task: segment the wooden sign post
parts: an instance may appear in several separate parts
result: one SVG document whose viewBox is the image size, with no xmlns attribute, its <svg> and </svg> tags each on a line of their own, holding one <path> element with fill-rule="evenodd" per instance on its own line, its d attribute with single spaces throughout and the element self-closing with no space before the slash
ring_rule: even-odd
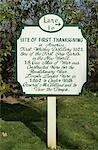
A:
<svg viewBox="0 0 98 150">
<path fill-rule="evenodd" d="M 52 14 L 48 14 L 46 15 L 45 15 L 40 18 L 38 26 L 24 26 L 24 27 L 18 40 L 17 41 L 17 81 L 21 84 L 23 91 L 26 95 L 36 95 L 43 96 L 41 95 L 49 96 L 47 102 L 48 100 L 47 121 L 47 141 L 48 147 L 55 148 L 56 148 L 56 95 L 80 95 L 83 84 L 86 82 L 87 59 L 86 41 L 82 35 L 81 30 L 78 26 L 64 26 L 64 22 L 63 22 L 62 18 L 57 15 Z"/>
<path fill-rule="evenodd" d="M 48 97 L 47 100 L 48 105 L 47 103 L 48 106 L 46 107 L 48 107 L 47 112 L 47 143 L 48 147 L 55 149 L 56 149 L 56 97 Z"/>
</svg>

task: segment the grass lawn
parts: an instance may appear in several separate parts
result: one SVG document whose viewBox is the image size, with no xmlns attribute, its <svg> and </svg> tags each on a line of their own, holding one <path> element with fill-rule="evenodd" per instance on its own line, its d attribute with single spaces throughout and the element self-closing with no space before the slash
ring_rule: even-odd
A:
<svg viewBox="0 0 98 150">
<path fill-rule="evenodd" d="M 92 97 L 78 96 L 64 96 L 60 97 L 57 97 L 57 150 L 98 150 L 98 97 L 90 96 Z M 19 104 L 13 104 L 13 105 L 1 103 L 0 129 L 0 150 L 47 150 L 46 145 L 46 101 L 38 101 L 31 100 L 27 102 L 25 101 L 20 101 Z"/>
</svg>

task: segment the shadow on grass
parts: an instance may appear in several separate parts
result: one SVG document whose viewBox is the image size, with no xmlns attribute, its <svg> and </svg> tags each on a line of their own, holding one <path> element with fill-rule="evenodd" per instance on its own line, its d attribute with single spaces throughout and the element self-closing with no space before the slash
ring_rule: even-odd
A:
<svg viewBox="0 0 98 150">
<path fill-rule="evenodd" d="M 69 138 L 69 136 L 64 134 L 64 135 L 59 132 L 59 135 L 57 132 L 57 138 L 58 136 L 57 143 L 59 145 L 63 147 L 61 148 L 65 148 L 65 147 L 69 150 L 79 150 L 79 144 L 74 142 L 73 140 Z"/>
<path fill-rule="evenodd" d="M 43 132 L 43 128 L 38 126 L 37 124 L 41 123 L 44 121 L 42 120 L 43 114 L 46 115 L 46 112 L 40 112 L 35 108 L 30 107 L 20 104 L 12 104 L 14 105 L 8 104 L 1 102 L 1 112 L 0 117 L 3 119 L 1 120 L 10 121 L 20 121 L 22 122 L 33 132 L 43 141 L 46 143 L 46 134 L 47 133 Z"/>
<path fill-rule="evenodd" d="M 69 136 L 70 135 L 67 135 L 61 132 L 58 126 L 58 123 L 57 125 L 57 145 L 60 145 L 63 149 L 67 148 L 65 149 L 72 150 L 79 150 L 79 144 L 74 142 Z M 60 104 L 62 106 L 63 105 L 60 100 L 59 103 L 57 100 L 57 105 L 59 105 L 59 109 L 60 109 Z M 57 112 L 57 120 L 59 120 L 59 119 L 58 111 L 59 113 L 58 108 L 58 107 L 56 108 Z M 65 123 L 66 123 L 66 122 L 65 121 Z M 62 127 L 63 129 L 63 126 Z"/>
</svg>

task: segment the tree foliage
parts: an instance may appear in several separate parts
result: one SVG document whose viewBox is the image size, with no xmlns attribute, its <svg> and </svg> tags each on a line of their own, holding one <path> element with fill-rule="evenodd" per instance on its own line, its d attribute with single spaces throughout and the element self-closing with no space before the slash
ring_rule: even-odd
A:
<svg viewBox="0 0 98 150">
<path fill-rule="evenodd" d="M 7 93 L 14 90 L 12 89 L 14 88 L 18 88 L 20 87 L 16 84 L 15 77 L 15 50 L 13 46 L 14 39 L 18 38 L 19 34 L 19 29 L 22 25 L 23 24 L 30 24 L 28 25 L 38 24 L 37 22 L 40 16 L 47 13 L 54 13 L 58 14 L 62 16 L 66 24 L 77 24 L 81 27 L 83 35 L 87 39 L 88 43 L 88 57 L 89 55 L 88 68 L 89 68 L 88 73 L 89 76 L 94 76 L 96 72 L 96 63 L 95 58 L 97 53 L 98 41 L 98 11 L 97 13 L 98 8 L 98 4 L 96 1 L 88 0 L 57 0 L 59 1 L 53 0 L 5 0 L 1 0 L 0 3 L 0 34 L 0 41 L 1 39 L 0 48 L 0 57 L 1 55 L 0 62 L 0 89 L 1 93 Z"/>
</svg>

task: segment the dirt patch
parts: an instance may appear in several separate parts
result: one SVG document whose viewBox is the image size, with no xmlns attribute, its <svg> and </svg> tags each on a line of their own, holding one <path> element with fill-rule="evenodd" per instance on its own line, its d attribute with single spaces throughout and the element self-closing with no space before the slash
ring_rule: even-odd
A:
<svg viewBox="0 0 98 150">
<path fill-rule="evenodd" d="M 4 96 L 1 100 L 2 101 L 5 103 L 12 104 L 17 104 L 18 103 L 17 99 L 12 97 L 13 96 L 7 96 L 9 97 Z"/>
</svg>

